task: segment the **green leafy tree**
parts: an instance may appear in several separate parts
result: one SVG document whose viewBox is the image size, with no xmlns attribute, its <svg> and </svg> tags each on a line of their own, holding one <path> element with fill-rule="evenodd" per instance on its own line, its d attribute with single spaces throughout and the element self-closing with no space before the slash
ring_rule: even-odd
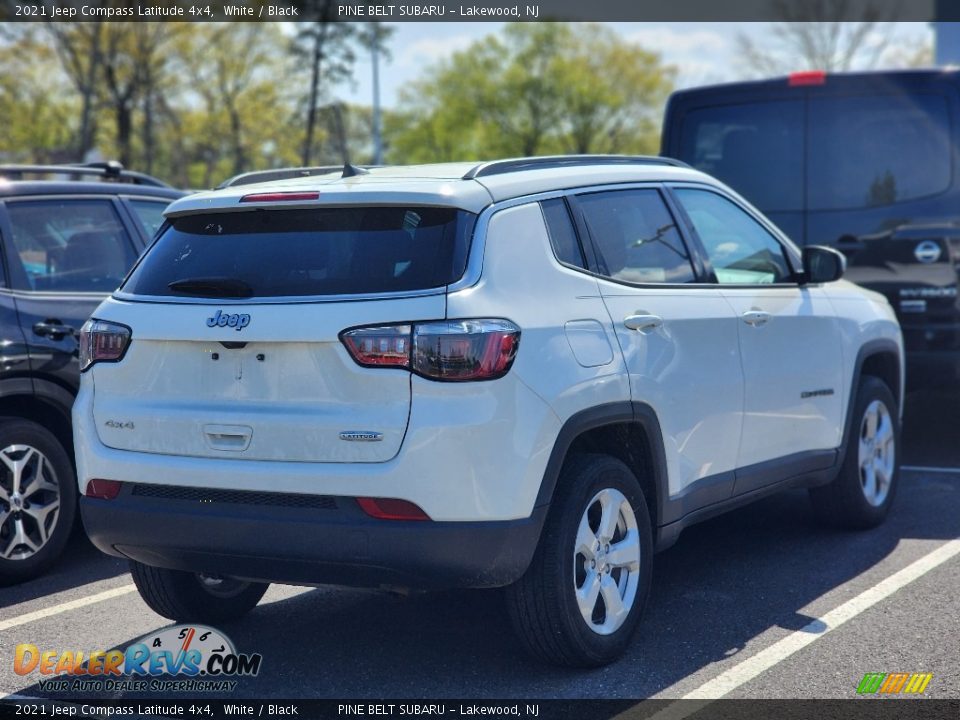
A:
<svg viewBox="0 0 960 720">
<path fill-rule="evenodd" d="M 0 41 L 0 125 L 4 129 L 0 136 L 0 156 L 4 161 L 23 162 L 57 162 L 75 159 L 79 108 L 71 93 L 71 84 L 60 72 L 60 60 L 37 27 L 24 24 L 9 27 Z"/>
<path fill-rule="evenodd" d="M 658 143 L 657 132 L 662 106 L 673 86 L 674 68 L 662 64 L 658 56 L 624 40 L 604 26 L 547 23 L 508 25 L 500 35 L 485 38 L 424 72 L 424 76 L 402 90 L 399 111 L 387 119 L 386 125 L 392 162 L 419 162 L 517 155 L 606 152 L 616 153 L 655 152 Z"/>
</svg>

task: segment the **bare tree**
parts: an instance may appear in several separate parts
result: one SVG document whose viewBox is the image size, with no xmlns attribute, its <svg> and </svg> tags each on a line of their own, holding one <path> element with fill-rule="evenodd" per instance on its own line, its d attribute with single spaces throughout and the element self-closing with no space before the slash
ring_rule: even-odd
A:
<svg viewBox="0 0 960 720">
<path fill-rule="evenodd" d="M 305 136 L 301 160 L 304 166 L 310 165 L 314 150 L 315 135 L 322 81 L 333 83 L 350 76 L 355 57 L 351 44 L 356 29 L 351 23 L 334 22 L 335 6 L 333 0 L 320 0 L 322 4 L 318 11 L 319 21 L 298 23 L 299 29 L 291 50 L 296 57 L 309 59 L 311 76 L 307 100 Z"/>
<path fill-rule="evenodd" d="M 95 113 L 101 70 L 103 31 L 107 24 L 95 23 L 66 23 L 48 22 L 46 27 L 52 38 L 63 68 L 80 97 L 81 105 L 80 124 L 75 145 L 76 160 L 82 161 L 96 143 L 96 120 Z"/>
<path fill-rule="evenodd" d="M 774 13 L 781 20 L 772 25 L 769 42 L 760 42 L 743 33 L 738 34 L 737 41 L 742 61 L 752 70 L 761 75 L 780 74 L 795 70 L 816 69 L 830 72 L 850 70 L 854 67 L 870 68 L 877 65 L 889 43 L 892 28 L 890 22 L 897 17 L 899 8 L 889 6 L 876 0 L 809 0 L 801 4 L 784 0 L 773 0 Z"/>
</svg>

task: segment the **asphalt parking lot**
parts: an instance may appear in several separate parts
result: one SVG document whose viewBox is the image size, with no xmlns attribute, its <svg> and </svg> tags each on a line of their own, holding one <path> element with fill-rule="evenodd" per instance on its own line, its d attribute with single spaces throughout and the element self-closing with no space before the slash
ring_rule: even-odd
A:
<svg viewBox="0 0 960 720">
<path fill-rule="evenodd" d="M 676 546 L 657 556 L 651 602 L 629 655 L 612 666 L 588 672 L 554 669 L 530 660 L 515 642 L 498 592 L 449 592 L 401 598 L 376 591 L 272 587 L 259 607 L 242 623 L 221 626 L 240 651 L 264 654 L 260 676 L 240 681 L 234 698 L 669 698 L 718 696 L 750 698 L 851 698 L 865 672 L 932 672 L 925 697 L 960 698 L 960 450 L 960 396 L 911 396 L 904 437 L 906 469 L 894 513 L 884 526 L 866 533 L 841 533 L 816 526 L 803 492 L 785 493 L 687 530 Z M 0 695 L 43 697 L 34 676 L 20 677 L 13 672 L 12 653 L 19 642 L 57 650 L 122 648 L 148 632 L 169 624 L 139 601 L 122 561 L 102 555 L 79 538 L 53 572 L 33 582 L 0 590 Z"/>
</svg>

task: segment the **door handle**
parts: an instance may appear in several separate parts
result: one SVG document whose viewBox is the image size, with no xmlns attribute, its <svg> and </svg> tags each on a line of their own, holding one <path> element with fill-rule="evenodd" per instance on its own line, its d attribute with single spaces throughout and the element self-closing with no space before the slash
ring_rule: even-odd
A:
<svg viewBox="0 0 960 720">
<path fill-rule="evenodd" d="M 72 336 L 77 333 L 76 329 L 70 326 L 63 324 L 60 320 L 54 319 L 47 319 L 33 325 L 33 330 L 36 335 L 43 337 L 47 337 L 55 341 L 61 340 L 68 336 Z"/>
<path fill-rule="evenodd" d="M 763 311 L 752 310 L 743 313 L 742 318 L 745 323 L 754 327 L 764 326 L 771 318 L 771 314 Z"/>
<path fill-rule="evenodd" d="M 624 326 L 629 329 L 645 333 L 660 327 L 663 325 L 663 319 L 659 316 L 647 314 L 634 314 L 624 318 Z"/>
</svg>

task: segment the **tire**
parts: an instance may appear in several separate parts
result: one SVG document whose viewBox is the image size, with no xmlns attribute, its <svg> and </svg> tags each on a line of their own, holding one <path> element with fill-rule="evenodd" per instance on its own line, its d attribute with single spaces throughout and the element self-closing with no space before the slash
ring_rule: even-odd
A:
<svg viewBox="0 0 960 720">
<path fill-rule="evenodd" d="M 512 624 L 523 645 L 534 656 L 552 664 L 571 667 L 595 667 L 611 663 L 624 653 L 634 634 L 649 593 L 653 551 L 651 525 L 646 500 L 636 478 L 624 463 L 607 455 L 583 454 L 570 457 L 563 467 L 541 539 L 528 570 L 520 580 L 506 589 L 507 604 Z M 613 537 L 600 524 L 605 506 L 618 509 Z M 635 530 L 635 544 L 622 546 L 618 557 L 606 554 L 606 548 L 621 545 Z M 618 597 L 625 611 L 615 616 L 607 609 L 607 598 Z M 597 545 L 597 535 L 612 542 Z M 619 564 L 630 557 L 631 565 Z M 578 593 L 585 598 L 579 603 Z"/>
<path fill-rule="evenodd" d="M 838 475 L 830 484 L 810 490 L 811 501 L 818 516 L 825 524 L 843 529 L 860 530 L 876 527 L 884 521 L 895 499 L 899 478 L 900 425 L 898 407 L 889 386 L 873 376 L 863 376 L 860 382 L 854 405 L 851 425 L 846 439 L 844 460 Z"/>
<path fill-rule="evenodd" d="M 182 571 L 151 567 L 132 560 L 130 564 L 132 577 L 141 597 L 151 609 L 160 615 L 177 622 L 214 623 L 239 619 L 255 607 L 268 588 L 268 584 L 241 581 L 230 578 L 207 578 L 200 574 Z"/>
<path fill-rule="evenodd" d="M 6 585 L 31 579 L 45 572 L 61 555 L 74 527 L 77 504 L 77 484 L 72 464 L 65 449 L 53 434 L 37 423 L 19 418 L 0 418 L 0 585 Z"/>
</svg>

